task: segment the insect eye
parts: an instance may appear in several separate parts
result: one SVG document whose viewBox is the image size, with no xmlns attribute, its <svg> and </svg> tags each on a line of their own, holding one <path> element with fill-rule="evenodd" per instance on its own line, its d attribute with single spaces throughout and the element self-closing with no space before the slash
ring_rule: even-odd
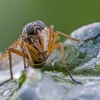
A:
<svg viewBox="0 0 100 100">
<path fill-rule="evenodd" d="M 34 26 L 31 24 L 30 24 L 26 26 L 26 33 L 30 34 L 28 35 L 33 35 L 34 33 Z"/>
<path fill-rule="evenodd" d="M 41 29 L 43 30 L 45 27 L 45 25 L 42 21 L 36 20 L 37 25 L 40 26 Z"/>
<path fill-rule="evenodd" d="M 24 27 L 26 27 L 26 33 L 30 35 L 33 35 L 38 33 L 37 30 L 41 30 L 40 31 L 44 29 L 45 27 L 45 25 L 42 21 L 36 20 L 36 24 L 34 23 L 30 23 Z"/>
</svg>

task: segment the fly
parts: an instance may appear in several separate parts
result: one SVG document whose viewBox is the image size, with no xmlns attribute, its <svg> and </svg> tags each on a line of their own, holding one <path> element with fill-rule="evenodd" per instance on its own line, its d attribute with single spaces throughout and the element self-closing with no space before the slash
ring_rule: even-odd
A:
<svg viewBox="0 0 100 100">
<path fill-rule="evenodd" d="M 17 57 L 21 56 L 23 58 L 24 66 L 24 70 L 27 66 L 27 64 L 33 68 L 39 68 L 43 67 L 43 66 L 46 62 L 53 50 L 57 49 L 59 46 L 61 50 L 62 59 L 63 63 L 63 65 L 68 73 L 71 79 L 76 83 L 81 84 L 81 82 L 77 82 L 72 76 L 66 65 L 66 63 L 64 55 L 64 50 L 61 42 L 57 43 L 56 41 L 59 34 L 65 37 L 75 41 L 80 42 L 80 40 L 78 40 L 67 35 L 63 33 L 56 31 L 58 32 L 54 32 L 54 27 L 52 24 L 50 27 L 46 27 L 44 23 L 42 21 L 36 20 L 36 21 L 29 23 L 23 28 L 22 34 L 19 39 L 12 44 L 2 55 L 0 59 L 0 70 L 4 70 L 8 68 L 10 68 L 10 74 L 11 78 L 8 80 L 0 84 L 1 85 L 6 82 L 11 81 L 9 80 L 13 79 L 12 69 L 13 65 L 14 65 L 20 61 L 21 59 Z M 9 66 L 9 67 L 6 66 L 10 65 Z M 87 38 L 86 40 L 88 40 Z"/>
</svg>

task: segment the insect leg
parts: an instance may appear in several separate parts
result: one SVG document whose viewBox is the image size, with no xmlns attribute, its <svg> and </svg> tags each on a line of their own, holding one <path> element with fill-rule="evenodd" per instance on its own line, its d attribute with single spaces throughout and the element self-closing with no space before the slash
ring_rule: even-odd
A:
<svg viewBox="0 0 100 100">
<path fill-rule="evenodd" d="M 51 44 L 51 47 L 54 46 L 57 39 L 58 34 L 57 31 L 54 35 L 54 37 Z"/>
<path fill-rule="evenodd" d="M 76 40 L 78 39 L 72 38 L 72 37 L 65 34 L 61 32 L 57 31 L 56 33 L 57 33 L 63 36 L 71 39 L 78 42 L 84 41 L 91 40 L 98 37 L 99 35 L 100 37 L 100 34 L 99 34 L 96 36 L 89 38 L 81 40 Z"/>
<path fill-rule="evenodd" d="M 1 83 L 0 82 L 0 86 L 9 81 L 13 79 L 12 68 L 12 61 L 11 52 L 16 54 L 20 56 L 23 56 L 23 53 L 12 48 L 9 48 L 8 51 L 9 58 L 9 62 L 10 72 L 11 78 Z M 25 53 L 25 57 L 28 58 L 28 57 Z"/>
<path fill-rule="evenodd" d="M 41 64 L 40 65 L 44 63 L 42 60 L 40 61 L 41 60 L 37 60 L 41 57 L 37 54 L 39 54 L 39 51 L 38 51 L 33 47 L 24 42 L 23 41 L 23 45 L 25 49 L 26 53 L 28 56 L 29 60 L 29 64 L 30 66 L 34 66 L 37 65 L 38 67 L 38 64 L 34 64 L 34 61 L 40 62 Z M 43 63 L 41 63 L 42 61 Z M 35 52 L 35 53 L 34 54 L 34 52 Z"/>
<path fill-rule="evenodd" d="M 23 56 L 22 55 L 24 64 L 24 70 L 26 67 L 25 57 L 24 53 L 25 54 L 24 50 L 25 51 L 23 47 L 23 43 L 22 42 L 21 48 Z"/>
<path fill-rule="evenodd" d="M 28 55 L 29 59 L 29 63 L 31 66 L 32 62 L 32 58 L 28 49 L 25 42 L 23 42 L 23 45 L 27 55 Z"/>
<path fill-rule="evenodd" d="M 48 44 L 51 44 L 51 47 L 54 46 L 57 39 L 58 34 L 62 35 L 63 36 L 71 39 L 75 41 L 80 42 L 82 40 L 78 40 L 67 35 L 63 33 L 59 32 L 55 32 L 55 34 L 54 34 L 52 42 Z"/>
<path fill-rule="evenodd" d="M 12 61 L 11 52 L 9 48 L 8 52 L 9 56 L 9 61 L 10 71 L 11 79 L 13 79 L 12 68 Z"/>
<path fill-rule="evenodd" d="M 33 68 L 34 66 L 38 66 L 43 64 L 47 61 L 45 60 L 46 61 L 41 60 L 41 57 L 39 55 L 40 52 L 38 51 L 33 47 L 26 43 L 23 45 L 25 45 L 28 51 L 32 58 L 33 63 L 34 61 L 38 62 L 38 64 L 34 64 Z M 39 59 L 40 59 L 40 60 L 39 61 Z"/>
<path fill-rule="evenodd" d="M 50 33 L 49 37 L 48 48 L 52 47 L 51 46 L 52 40 L 53 40 L 54 32 L 54 26 L 52 24 L 50 27 Z"/>
<path fill-rule="evenodd" d="M 32 59 L 33 60 L 38 62 L 42 62 L 43 60 L 42 61 L 40 55 L 39 57 L 40 52 L 33 47 L 26 43 L 24 43 L 24 44 L 28 51 Z M 28 56 L 28 58 L 29 58 L 29 57 Z"/>
<path fill-rule="evenodd" d="M 62 58 L 63 64 L 70 77 L 73 81 L 74 82 L 78 84 L 81 84 L 81 82 L 77 82 L 72 76 L 66 65 L 66 63 L 64 55 L 64 50 L 61 42 L 57 44 L 56 44 L 47 51 L 47 53 L 50 53 L 55 49 L 59 47 L 61 48 Z"/>
<path fill-rule="evenodd" d="M 69 39 L 79 42 L 82 40 L 78 40 L 74 38 L 73 38 L 70 36 L 65 34 L 58 31 L 55 33 L 57 33 L 67 38 L 71 38 Z"/>
<path fill-rule="evenodd" d="M 9 60 L 10 73 L 11 78 L 0 84 L 0 86 L 5 83 L 13 79 L 12 68 L 12 64 L 11 60 L 12 62 L 10 50 L 8 50 Z"/>
</svg>

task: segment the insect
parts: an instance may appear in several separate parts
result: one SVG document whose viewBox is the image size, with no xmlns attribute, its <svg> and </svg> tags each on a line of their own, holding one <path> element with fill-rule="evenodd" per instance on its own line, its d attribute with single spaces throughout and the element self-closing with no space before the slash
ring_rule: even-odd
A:
<svg viewBox="0 0 100 100">
<path fill-rule="evenodd" d="M 27 64 L 32 67 L 35 68 L 39 68 L 43 67 L 43 66 L 46 62 L 46 61 L 52 52 L 54 50 L 59 47 L 60 47 L 61 51 L 63 64 L 71 79 L 76 83 L 81 84 L 81 82 L 78 82 L 73 78 L 66 65 L 66 63 L 64 55 L 64 50 L 61 42 L 57 43 L 56 44 L 57 37 L 59 34 L 67 38 L 69 38 L 75 41 L 80 42 L 80 40 L 78 40 L 67 35 L 63 33 L 56 31 L 58 32 L 54 32 L 54 27 L 52 24 L 50 27 L 46 27 L 44 23 L 42 21 L 36 20 L 36 21 L 29 23 L 23 28 L 22 34 L 18 40 L 16 41 L 10 46 L 9 47 L 2 55 L 0 59 L 0 70 L 4 70 L 8 68 L 10 68 L 10 72 L 11 78 L 8 80 L 0 84 L 1 85 L 6 82 L 11 81 L 9 80 L 13 79 L 12 69 L 13 65 L 19 62 L 21 60 L 17 57 L 20 56 L 23 58 L 24 66 L 24 70 L 27 66 Z M 9 66 L 9 67 L 6 66 L 10 65 Z M 88 40 L 87 38 L 86 40 Z"/>
</svg>

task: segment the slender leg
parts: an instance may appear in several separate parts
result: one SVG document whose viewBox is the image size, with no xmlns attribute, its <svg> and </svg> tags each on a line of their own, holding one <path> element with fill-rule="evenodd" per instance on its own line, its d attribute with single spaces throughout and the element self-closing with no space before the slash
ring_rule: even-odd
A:
<svg viewBox="0 0 100 100">
<path fill-rule="evenodd" d="M 26 54 L 28 55 L 30 62 L 32 62 L 32 58 L 29 52 L 27 47 L 26 46 L 24 42 L 23 44 L 25 48 Z"/>
<path fill-rule="evenodd" d="M 16 54 L 20 56 L 24 56 L 23 55 L 23 53 L 12 48 L 9 48 L 7 52 L 8 52 L 9 60 L 10 73 L 11 78 L 1 83 L 0 86 L 7 82 L 8 82 L 13 79 L 12 66 L 12 61 L 11 52 Z M 27 59 L 28 57 L 25 53 L 24 55 Z"/>
<path fill-rule="evenodd" d="M 99 35 L 100 37 L 100 32 L 97 36 L 90 38 L 88 38 L 80 41 L 84 41 L 91 40 L 98 37 Z"/>
<path fill-rule="evenodd" d="M 74 38 L 73 38 L 70 36 L 63 33 L 57 31 L 56 33 L 57 33 L 67 38 L 71 38 L 69 39 L 79 42 L 82 40 L 78 40 Z"/>
<path fill-rule="evenodd" d="M 51 44 L 51 47 L 54 46 L 57 39 L 58 34 L 59 34 L 67 38 L 69 38 L 75 41 L 80 42 L 82 40 L 78 40 L 67 35 L 63 33 L 59 32 L 55 32 L 54 37 Z"/>
<path fill-rule="evenodd" d="M 22 42 L 21 48 L 23 56 L 21 57 L 23 57 L 24 69 L 26 68 L 25 56 L 24 53 L 25 55 L 24 51 L 23 44 Z"/>
<path fill-rule="evenodd" d="M 54 46 L 57 39 L 58 34 L 57 31 L 54 35 L 54 37 L 51 44 L 51 47 Z"/>
<path fill-rule="evenodd" d="M 32 49 L 35 53 L 36 54 L 38 55 L 40 52 L 33 47 L 26 43 L 24 43 L 28 48 Z"/>
<path fill-rule="evenodd" d="M 80 82 L 78 82 L 73 78 L 66 65 L 66 63 L 64 55 L 64 50 L 61 42 L 57 44 L 56 44 L 47 51 L 47 53 L 50 53 L 55 49 L 59 47 L 61 48 L 62 58 L 64 66 L 70 77 L 73 81 L 74 82 L 78 84 L 83 84 Z"/>
<path fill-rule="evenodd" d="M 33 59 L 34 58 L 36 62 L 37 61 L 37 62 L 41 62 L 41 60 L 38 60 L 39 56 L 38 56 L 39 52 L 34 48 L 31 46 L 25 43 L 26 48 L 29 48 L 28 52 L 30 50 L 31 50 L 30 53 L 31 53 Z M 29 59 L 29 56 L 23 52 L 23 53 L 17 50 L 14 49 L 13 48 L 8 49 L 10 50 L 10 52 L 17 54 L 17 55 L 19 55 L 19 56 L 23 56 L 23 53 L 24 53 L 25 58 Z M 3 60 L 4 57 L 2 57 L 0 60 Z M 25 52 L 27 52 L 24 50 Z M 33 51 L 32 53 L 31 51 Z M 23 46 L 24 47 L 24 46 Z M 24 48 L 23 48 L 24 49 Z M 34 53 L 35 53 L 35 54 Z M 4 56 L 5 56 L 5 55 Z"/>
<path fill-rule="evenodd" d="M 33 66 L 34 67 L 34 66 L 38 66 L 41 65 L 46 62 L 45 61 L 43 62 L 42 59 L 39 64 L 34 64 L 34 61 L 36 61 L 36 58 L 33 58 L 34 54 L 32 51 L 34 51 L 35 48 L 32 47 L 31 46 L 25 43 L 23 43 L 24 47 L 25 47 L 25 51 L 26 51 L 26 53 L 28 56 L 29 57 L 29 64 L 30 64 L 30 66 Z M 38 56 L 38 54 L 36 54 L 36 57 L 39 59 L 40 57 Z M 29 52 L 29 50 L 31 51 Z M 27 48 L 30 48 L 30 49 Z M 37 53 L 39 53 L 37 52 Z"/>
<path fill-rule="evenodd" d="M 14 53 L 20 56 L 23 56 L 23 53 L 19 51 L 12 48 L 9 48 L 10 52 Z M 26 59 L 27 57 L 28 59 L 28 55 L 26 54 L 24 54 Z"/>
<path fill-rule="evenodd" d="M 34 54 L 34 58 L 37 58 L 35 59 L 39 58 L 38 54 L 41 53 L 33 47 L 26 43 L 24 43 L 24 45 L 27 49 L 28 47 L 28 52 L 30 49 L 30 52 L 33 51 L 32 53 Z"/>
<path fill-rule="evenodd" d="M 9 57 L 9 61 L 10 71 L 11 79 L 13 79 L 12 68 L 12 59 L 10 50 L 8 50 Z"/>
<path fill-rule="evenodd" d="M 48 48 L 52 47 L 51 46 L 52 40 L 53 40 L 54 32 L 54 26 L 52 24 L 50 27 L 50 33 L 49 37 Z"/>
<path fill-rule="evenodd" d="M 60 34 L 61 35 L 67 38 L 69 38 L 75 41 L 79 42 L 84 41 L 91 40 L 98 37 L 99 35 L 100 37 L 100 34 L 98 34 L 98 35 L 94 37 L 81 40 L 76 40 L 78 39 L 72 38 L 72 37 L 61 32 L 58 31 L 54 33 L 57 35 Z M 56 35 L 55 37 L 57 37 Z M 57 33 L 58 33 L 59 34 L 57 34 Z M 54 41 L 54 40 L 53 39 L 53 41 Z"/>
<path fill-rule="evenodd" d="M 45 48 L 44 45 L 45 47 L 44 43 L 44 39 L 41 33 L 40 32 L 39 30 L 37 36 L 39 39 L 39 44 L 38 42 L 34 42 L 34 44 L 39 51 L 42 52 L 43 52 Z"/>
<path fill-rule="evenodd" d="M 38 60 L 38 56 L 37 56 L 39 53 L 36 49 L 30 46 L 28 46 L 30 50 L 31 49 L 34 52 L 36 53 L 36 59 L 34 53 L 32 53 L 32 55 L 30 56 L 30 54 L 28 55 L 29 51 L 28 51 L 28 48 L 25 46 L 29 44 L 25 44 L 24 45 L 22 44 L 21 49 L 22 49 L 22 52 L 21 52 L 12 48 L 10 48 L 4 53 L 3 56 L 0 58 L 0 61 L 3 61 L 4 58 L 5 58 L 5 56 L 7 56 L 7 52 L 8 52 L 8 56 L 9 56 L 10 75 L 11 75 L 11 78 L 9 80 L 7 80 L 6 81 L 0 84 L 0 86 L 3 85 L 5 83 L 13 79 L 13 74 L 12 74 L 12 57 L 11 57 L 11 53 L 14 53 L 17 54 L 17 55 L 22 56 L 24 61 L 24 69 L 26 67 L 26 61 L 25 61 L 25 58 L 29 59 L 29 56 L 31 57 L 32 56 L 31 60 L 29 60 L 31 62 L 32 59 L 32 62 L 37 61 L 37 62 L 40 62 L 39 64 L 34 64 L 35 66 L 38 66 L 46 62 L 46 61 L 43 62 L 44 61 Z M 26 54 L 24 52 L 26 52 L 27 49 L 28 52 Z M 26 47 L 26 49 L 24 47 Z M 25 50 L 24 50 L 25 49 Z"/>
<path fill-rule="evenodd" d="M 5 83 L 13 79 L 12 66 L 12 62 L 10 61 L 12 61 L 10 49 L 9 51 L 8 49 L 9 61 L 10 73 L 11 78 L 0 84 L 0 86 Z"/>
<path fill-rule="evenodd" d="M 11 78 L 1 83 L 0 82 L 0 86 L 7 82 L 8 82 L 13 79 L 12 68 L 12 62 L 10 61 L 12 61 L 11 57 L 11 53 L 8 49 L 9 61 L 10 74 Z"/>
</svg>

